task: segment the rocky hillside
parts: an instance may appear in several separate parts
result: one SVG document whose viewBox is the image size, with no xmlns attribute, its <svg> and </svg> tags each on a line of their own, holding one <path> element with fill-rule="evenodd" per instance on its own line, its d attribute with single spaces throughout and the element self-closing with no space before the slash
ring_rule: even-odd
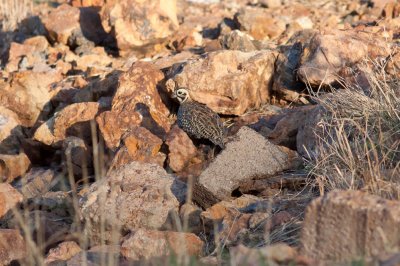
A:
<svg viewBox="0 0 400 266">
<path fill-rule="evenodd" d="M 11 1 L 0 1 L 0 179 L 0 265 L 340 265 L 400 265 L 400 74 L 399 70 L 400 2 L 387 0 L 145 0 Z M 206 139 L 197 139 L 178 126 L 177 115 L 179 104 L 171 96 L 178 88 L 185 88 L 193 101 L 203 104 L 219 115 L 224 129 L 225 147 L 221 148 Z"/>
</svg>

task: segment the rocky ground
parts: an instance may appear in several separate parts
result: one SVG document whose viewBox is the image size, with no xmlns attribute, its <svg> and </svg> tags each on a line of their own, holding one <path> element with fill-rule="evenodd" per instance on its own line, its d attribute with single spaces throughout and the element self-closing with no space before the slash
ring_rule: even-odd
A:
<svg viewBox="0 0 400 266">
<path fill-rule="evenodd" d="M 390 265 L 400 265 L 400 104 L 399 73 L 400 3 L 387 0 L 232 0 L 61 0 L 57 1 L 22 1 L 15 6 L 0 2 L 0 59 L 0 175 L 3 181 L 0 185 L 0 264 L 47 265 Z M 170 95 L 177 87 L 186 87 L 194 100 L 206 105 L 221 116 L 226 130 L 226 147 L 221 150 L 206 140 L 193 139 L 176 125 L 177 104 Z"/>
</svg>

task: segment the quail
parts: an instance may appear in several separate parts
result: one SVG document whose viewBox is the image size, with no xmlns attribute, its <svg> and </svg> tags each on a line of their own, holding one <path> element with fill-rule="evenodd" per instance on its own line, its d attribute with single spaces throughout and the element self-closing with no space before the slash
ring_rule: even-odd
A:
<svg viewBox="0 0 400 266">
<path fill-rule="evenodd" d="M 223 150 L 224 146 L 224 128 L 222 123 L 218 114 L 213 111 L 205 105 L 197 102 L 193 101 L 190 97 L 188 90 L 184 88 L 179 88 L 173 92 L 172 98 L 176 98 L 180 104 L 177 115 L 177 122 L 179 127 L 191 136 L 192 136 L 198 139 L 207 139 L 214 144 L 220 146 Z"/>
</svg>

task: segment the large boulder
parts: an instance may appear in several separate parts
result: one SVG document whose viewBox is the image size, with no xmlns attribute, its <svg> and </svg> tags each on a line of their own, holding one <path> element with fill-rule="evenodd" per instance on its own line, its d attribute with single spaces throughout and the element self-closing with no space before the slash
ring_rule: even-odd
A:
<svg viewBox="0 0 400 266">
<path fill-rule="evenodd" d="M 95 243 L 99 243 L 100 237 L 105 240 L 110 239 L 115 231 L 121 230 L 124 232 L 130 230 L 134 231 L 140 228 L 151 229 L 156 229 L 167 228 L 169 225 L 170 213 L 174 212 L 178 213 L 179 204 L 185 200 L 185 185 L 173 177 L 166 173 L 164 169 L 159 166 L 151 164 L 145 164 L 138 162 L 132 162 L 113 171 L 105 178 L 92 184 L 89 188 L 82 196 L 80 203 L 80 210 L 82 217 L 88 224 L 87 232 L 89 236 Z M 100 232 L 104 229 L 105 233 L 101 236 Z"/>
<path fill-rule="evenodd" d="M 301 254 L 323 260 L 337 261 L 349 261 L 359 258 L 367 258 L 400 249 L 400 205 L 398 201 L 391 201 L 359 191 L 333 191 L 315 200 L 308 206 L 303 224 L 301 240 Z"/>
<path fill-rule="evenodd" d="M 270 99 L 270 86 L 273 75 L 276 56 L 275 52 L 267 51 L 246 52 L 225 50 L 210 53 L 205 57 L 188 61 L 180 67 L 178 73 L 172 73 L 173 78 L 167 81 L 167 88 L 171 92 L 178 87 L 184 87 L 189 90 L 191 98 L 198 102 L 205 104 L 216 112 L 223 114 L 241 115 L 247 110 L 251 108 L 256 108 L 265 103 Z"/>
</svg>

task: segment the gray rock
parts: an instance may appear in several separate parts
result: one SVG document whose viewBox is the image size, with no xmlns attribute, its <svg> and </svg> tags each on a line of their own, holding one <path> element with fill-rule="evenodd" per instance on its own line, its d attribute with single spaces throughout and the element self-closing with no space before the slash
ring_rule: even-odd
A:
<svg viewBox="0 0 400 266">
<path fill-rule="evenodd" d="M 166 173 L 164 169 L 157 165 L 151 164 L 145 164 L 138 162 L 132 162 L 111 172 L 107 177 L 92 184 L 84 194 L 80 201 L 81 219 L 86 221 L 89 225 L 86 229 L 89 236 L 94 243 L 99 243 L 101 237 L 106 240 L 112 238 L 116 232 L 122 231 L 135 230 L 139 228 L 152 229 L 159 229 L 169 227 L 169 222 L 170 214 L 174 212 L 178 215 L 178 210 L 180 203 L 184 201 L 186 191 L 185 184 L 175 179 L 170 175 Z M 105 231 L 104 235 L 100 234 L 102 221 L 104 221 Z"/>
<path fill-rule="evenodd" d="M 239 187 L 241 183 L 253 179 L 258 179 L 270 177 L 284 170 L 291 169 L 297 166 L 299 162 L 297 153 L 286 148 L 275 145 L 253 130 L 247 127 L 242 127 L 236 135 L 236 139 L 228 143 L 226 147 L 222 152 L 199 177 L 193 190 L 194 196 L 194 200 L 203 207 L 206 208 L 222 200 L 229 199 L 233 191 Z"/>
</svg>

